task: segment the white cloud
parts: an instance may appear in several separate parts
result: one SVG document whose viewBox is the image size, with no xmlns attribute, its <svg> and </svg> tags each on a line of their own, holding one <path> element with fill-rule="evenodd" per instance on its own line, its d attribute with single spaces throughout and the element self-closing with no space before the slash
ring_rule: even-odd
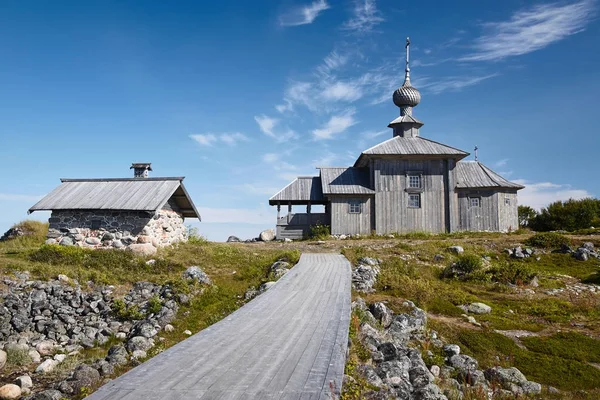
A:
<svg viewBox="0 0 600 400">
<path fill-rule="evenodd" d="M 312 111 L 316 111 L 318 108 L 314 98 L 316 97 L 313 91 L 313 84 L 309 82 L 299 82 L 293 81 L 288 84 L 284 94 L 283 104 L 277 105 L 275 107 L 278 111 L 282 113 L 286 111 L 293 111 L 295 105 L 299 104 L 305 106 Z"/>
<path fill-rule="evenodd" d="M 199 144 L 205 146 L 210 146 L 215 142 L 217 141 L 217 137 L 213 134 L 193 134 L 195 135 L 190 135 L 190 138 L 194 140 Z"/>
<path fill-rule="evenodd" d="M 318 0 L 308 5 L 294 9 L 280 17 L 280 26 L 298 26 L 313 23 L 320 13 L 330 8 L 330 7 L 325 0 Z"/>
<path fill-rule="evenodd" d="M 473 86 L 486 80 L 500 75 L 497 73 L 493 73 L 485 76 L 467 77 L 450 77 L 444 78 L 436 82 L 434 81 L 428 81 L 430 82 L 419 87 L 420 88 L 434 94 L 439 94 L 448 91 L 459 91 L 467 87 Z"/>
<path fill-rule="evenodd" d="M 372 31 L 375 26 L 384 21 L 378 9 L 377 8 L 375 0 L 355 0 L 355 7 L 353 11 L 353 17 L 343 25 L 343 29 L 352 31 L 358 33 L 364 33 Z"/>
<path fill-rule="evenodd" d="M 4 193 L 0 193 L 0 201 L 10 201 L 30 203 L 34 203 L 40 200 L 43 196 L 44 195 L 32 195 L 18 194 Z"/>
<path fill-rule="evenodd" d="M 272 153 L 267 153 L 263 155 L 263 162 L 273 165 L 274 170 L 296 170 L 297 168 L 296 166 L 282 160 L 282 154 Z M 283 155 L 288 155 L 284 153 Z"/>
<path fill-rule="evenodd" d="M 342 159 L 342 157 L 330 151 L 326 151 L 324 155 L 323 154 L 320 158 L 312 160 L 312 164 L 316 167 L 323 167 L 334 166 L 337 161 Z"/>
<path fill-rule="evenodd" d="M 339 101 L 346 101 L 350 102 L 358 100 L 362 97 L 362 93 L 361 88 L 356 85 L 351 83 L 341 82 L 337 82 L 333 83 L 324 88 L 320 95 L 326 100 Z"/>
<path fill-rule="evenodd" d="M 320 75 L 328 76 L 331 72 L 340 68 L 346 64 L 348 60 L 348 56 L 339 54 L 337 51 L 333 51 L 327 55 L 323 61 L 323 64 L 317 67 L 317 73 L 322 74 Z"/>
<path fill-rule="evenodd" d="M 520 190 L 518 193 L 518 200 L 520 205 L 527 205 L 539 210 L 553 202 L 558 201 L 565 201 L 571 199 L 580 199 L 594 196 L 586 190 L 582 189 L 575 189 L 568 185 L 564 185 L 547 182 L 541 182 L 537 183 L 531 182 L 522 179 L 518 179 L 513 181 L 525 186 L 525 189 Z"/>
<path fill-rule="evenodd" d="M 196 134 L 188 136 L 199 144 L 203 146 L 211 146 L 217 142 L 220 141 L 230 146 L 236 145 L 239 141 L 249 141 L 249 138 L 245 135 L 236 131 L 235 133 L 229 133 L 215 134 L 211 133 L 205 134 Z"/>
<path fill-rule="evenodd" d="M 348 128 L 357 123 L 357 122 L 354 118 L 354 110 L 348 110 L 343 114 L 335 115 L 331 117 L 327 123 L 321 128 L 313 130 L 313 135 L 316 140 L 330 139 L 334 138 L 332 137 L 343 132 Z"/>
<path fill-rule="evenodd" d="M 269 117 L 263 114 L 263 115 L 253 117 L 259 126 L 260 130 L 266 135 L 274 139 L 278 142 L 285 142 L 296 137 L 295 132 L 289 129 L 275 131 L 276 126 L 280 123 L 279 119 Z"/>
<path fill-rule="evenodd" d="M 533 7 L 515 12 L 508 21 L 487 23 L 483 25 L 487 33 L 475 40 L 473 52 L 461 58 L 462 61 L 495 61 L 514 56 L 526 54 L 543 48 L 555 42 L 582 31 L 595 14 L 595 0 L 584 0 L 566 4 L 562 2 L 537 5 Z"/>
<path fill-rule="evenodd" d="M 504 159 L 499 160 L 494 163 L 494 167 L 500 167 L 504 166 L 508 163 L 509 159 L 506 158 Z"/>
</svg>

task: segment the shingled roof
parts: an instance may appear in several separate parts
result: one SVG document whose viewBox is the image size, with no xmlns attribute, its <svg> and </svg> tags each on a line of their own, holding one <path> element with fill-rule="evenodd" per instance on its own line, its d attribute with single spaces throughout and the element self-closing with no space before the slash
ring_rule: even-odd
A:
<svg viewBox="0 0 600 400">
<path fill-rule="evenodd" d="M 277 203 L 287 204 L 289 202 L 294 205 L 303 205 L 310 201 L 313 204 L 325 204 L 326 202 L 323 195 L 320 177 L 298 177 L 293 181 L 269 199 L 269 205 L 277 205 Z"/>
<path fill-rule="evenodd" d="M 61 179 L 61 184 L 29 209 L 29 213 L 42 210 L 104 210 L 127 211 L 140 211 L 155 212 L 159 210 L 173 197 L 184 217 L 200 219 L 200 214 L 193 203 L 182 182 L 185 177 L 151 178 L 93 179 Z"/>
<path fill-rule="evenodd" d="M 415 137 L 406 137 L 396 136 L 370 148 L 362 152 L 355 164 L 355 168 L 364 166 L 362 162 L 366 156 L 375 155 L 424 155 L 447 156 L 454 158 L 462 159 L 470 154 L 459 149 L 436 142 L 419 136 Z"/>
<path fill-rule="evenodd" d="M 456 164 L 455 173 L 456 181 L 457 183 L 456 188 L 504 188 L 520 190 L 525 187 L 507 180 L 478 161 L 460 161 Z"/>
<path fill-rule="evenodd" d="M 344 168 L 325 167 L 319 168 L 321 173 L 321 182 L 324 195 L 335 194 L 372 194 L 375 192 L 370 187 L 369 171 L 365 168 L 360 168 L 348 167 Z"/>
</svg>

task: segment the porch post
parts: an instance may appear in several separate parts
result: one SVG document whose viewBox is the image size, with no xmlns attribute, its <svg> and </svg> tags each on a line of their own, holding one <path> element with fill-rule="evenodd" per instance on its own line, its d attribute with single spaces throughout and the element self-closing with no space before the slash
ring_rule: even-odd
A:
<svg viewBox="0 0 600 400">
<path fill-rule="evenodd" d="M 280 217 L 280 215 L 281 205 L 279 201 L 277 204 L 277 221 L 279 221 Z"/>
<path fill-rule="evenodd" d="M 292 208 L 292 204 L 290 200 L 288 203 L 288 210 L 287 221 L 288 225 L 291 219 Z"/>
<path fill-rule="evenodd" d="M 311 224 L 311 207 L 310 200 L 307 204 L 307 213 L 308 225 L 310 228 Z"/>
</svg>

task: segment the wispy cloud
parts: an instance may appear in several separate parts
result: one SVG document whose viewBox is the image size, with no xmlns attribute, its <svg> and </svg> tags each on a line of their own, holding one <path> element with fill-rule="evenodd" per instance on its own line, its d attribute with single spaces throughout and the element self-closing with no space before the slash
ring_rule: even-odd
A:
<svg viewBox="0 0 600 400">
<path fill-rule="evenodd" d="M 522 179 L 518 179 L 513 182 L 524 185 L 525 189 L 520 190 L 518 193 L 518 198 L 519 204 L 530 206 L 538 210 L 556 201 L 563 201 L 571 199 L 578 199 L 590 197 L 594 197 L 586 190 L 573 188 L 569 185 L 558 184 L 549 182 L 530 182 Z"/>
<path fill-rule="evenodd" d="M 242 141 L 245 142 L 249 141 L 249 138 L 245 135 L 239 132 L 229 133 L 215 134 L 211 133 L 203 134 L 196 134 L 188 136 L 199 144 L 203 146 L 211 146 L 218 142 L 222 142 L 230 146 L 233 146 Z"/>
<path fill-rule="evenodd" d="M 375 0 L 356 0 L 352 18 L 345 23 L 342 28 L 360 34 L 372 31 L 375 26 L 384 21 L 384 19 L 377 8 Z"/>
<path fill-rule="evenodd" d="M 357 100 L 361 98 L 363 94 L 360 86 L 354 83 L 350 82 L 343 82 L 339 81 L 328 85 L 322 91 L 321 95 L 325 100 L 342 101 L 346 101 L 351 102 Z"/>
<path fill-rule="evenodd" d="M 584 0 L 566 4 L 562 2 L 537 5 L 533 7 L 515 12 L 508 21 L 487 23 L 482 25 L 487 33 L 475 40 L 473 52 L 461 58 L 462 61 L 497 61 L 508 57 L 526 54 L 543 48 L 555 42 L 582 31 L 595 14 L 595 0 Z"/>
<path fill-rule="evenodd" d="M 280 24 L 282 26 L 298 26 L 313 23 L 320 13 L 330 8 L 330 7 L 325 0 L 318 0 L 311 3 L 311 4 L 295 8 L 286 13 L 279 18 Z"/>
<path fill-rule="evenodd" d="M 337 162 L 337 161 L 343 159 L 341 158 L 344 158 L 337 154 L 330 151 L 326 151 L 322 156 L 316 159 L 312 160 L 312 164 L 316 167 L 321 167 L 334 166 Z"/>
<path fill-rule="evenodd" d="M 346 110 L 346 112 L 342 114 L 332 116 L 326 124 L 321 128 L 313 130 L 313 135 L 316 140 L 332 139 L 334 136 L 343 132 L 348 128 L 352 126 L 357 123 L 354 117 L 355 111 L 352 109 Z"/>
<path fill-rule="evenodd" d="M 274 170 L 278 171 L 279 170 L 296 170 L 297 168 L 296 166 L 287 162 L 282 160 L 282 156 L 288 156 L 287 152 L 282 154 L 276 153 L 267 153 L 263 155 L 262 159 L 264 163 L 272 165 Z"/>
<path fill-rule="evenodd" d="M 509 159 L 506 158 L 504 159 L 499 160 L 494 163 L 494 167 L 499 168 L 497 167 L 502 167 L 506 165 L 508 163 Z"/>
<path fill-rule="evenodd" d="M 331 72 L 336 70 L 345 65 L 348 61 L 348 56 L 340 54 L 339 52 L 334 50 L 327 55 L 324 59 L 322 64 L 316 68 L 318 74 L 325 76 L 329 76 Z"/>
<path fill-rule="evenodd" d="M 459 91 L 467 87 L 473 86 L 493 77 L 499 76 L 499 73 L 487 74 L 489 75 L 470 77 L 472 76 L 460 77 L 447 77 L 437 81 L 432 80 L 428 80 L 428 83 L 420 86 L 419 88 L 434 94 L 439 94 L 448 91 Z"/>
<path fill-rule="evenodd" d="M 274 139 L 278 142 L 285 142 L 296 137 L 295 132 L 289 129 L 285 129 L 276 131 L 275 129 L 279 124 L 280 120 L 276 118 L 269 117 L 265 115 L 254 116 L 255 120 L 259 126 L 260 130 L 266 135 Z"/>
</svg>

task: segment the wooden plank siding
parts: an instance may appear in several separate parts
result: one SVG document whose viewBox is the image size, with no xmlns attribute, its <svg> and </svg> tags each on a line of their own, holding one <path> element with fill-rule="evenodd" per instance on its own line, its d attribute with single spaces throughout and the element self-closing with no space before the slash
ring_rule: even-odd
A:
<svg viewBox="0 0 600 400">
<path fill-rule="evenodd" d="M 372 195 L 329 195 L 331 211 L 331 233 L 335 235 L 353 235 L 357 234 L 366 235 L 370 234 L 373 228 L 374 203 Z M 362 205 L 361 209 L 361 213 L 349 213 L 349 201 L 360 201 Z"/>
<path fill-rule="evenodd" d="M 504 192 L 499 192 L 495 194 L 498 196 L 498 207 L 499 231 L 506 232 L 517 230 L 519 228 L 518 217 L 518 210 L 517 195 L 516 191 L 508 191 Z M 506 203 L 508 199 L 509 204 Z"/>
<path fill-rule="evenodd" d="M 460 222 L 460 230 L 467 231 L 498 231 L 498 196 L 493 190 L 469 190 L 467 191 L 460 191 L 458 194 Z M 473 197 L 480 198 L 480 206 L 471 207 L 470 200 Z"/>
<path fill-rule="evenodd" d="M 377 210 L 375 227 L 378 234 L 403 233 L 414 231 L 423 231 L 435 233 L 446 232 L 446 190 L 444 173 L 445 167 L 445 160 L 438 159 L 418 161 L 408 160 L 388 160 L 380 159 L 374 161 L 375 206 Z M 422 178 L 421 208 L 408 208 L 407 173 L 421 174 Z"/>
</svg>

